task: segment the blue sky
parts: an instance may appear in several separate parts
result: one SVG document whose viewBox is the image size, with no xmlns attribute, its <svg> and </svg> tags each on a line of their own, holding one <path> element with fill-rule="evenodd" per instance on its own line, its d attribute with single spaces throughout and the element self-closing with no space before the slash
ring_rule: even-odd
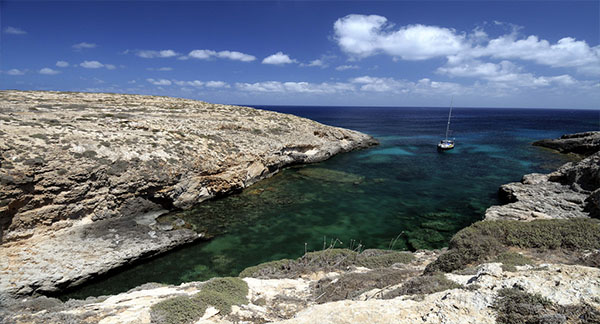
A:
<svg viewBox="0 0 600 324">
<path fill-rule="evenodd" d="M 600 108 L 600 1 L 478 1 L 386 1 L 305 1 L 218 2 L 196 1 L 171 2 L 151 1 L 109 2 L 75 1 L 63 2 L 1 1 L 0 6 L 1 23 L 0 54 L 0 89 L 118 92 L 176 96 L 221 103 L 288 105 L 448 106 L 452 95 L 457 106 L 480 107 Z"/>
</svg>

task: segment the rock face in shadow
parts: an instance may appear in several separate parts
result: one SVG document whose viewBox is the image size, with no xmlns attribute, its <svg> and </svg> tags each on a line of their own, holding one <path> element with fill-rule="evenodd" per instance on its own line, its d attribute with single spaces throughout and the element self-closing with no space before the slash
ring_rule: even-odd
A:
<svg viewBox="0 0 600 324">
<path fill-rule="evenodd" d="M 540 146 L 550 148 L 558 151 L 562 153 L 574 153 L 584 155 L 590 155 L 598 151 L 600 144 L 600 131 L 590 131 L 592 132 L 587 132 L 572 134 L 567 134 L 562 136 L 558 139 L 544 139 L 533 143 L 534 146 Z"/>
<path fill-rule="evenodd" d="M 590 155 L 579 162 L 569 162 L 562 166 L 556 171 L 549 174 L 529 174 L 524 176 L 521 182 L 502 185 L 499 190 L 499 196 L 504 205 L 490 207 L 486 212 L 485 220 L 511 219 L 527 221 L 537 219 L 588 217 L 598 217 L 600 213 L 600 151 L 600 132 L 589 132 L 563 136 L 557 140 L 544 140 L 533 143 L 534 145 L 550 147 L 563 152 L 575 152 Z"/>
<path fill-rule="evenodd" d="M 15 293 L 29 293 L 37 290 L 50 291 L 57 287 L 79 282 L 88 275 L 101 272 L 142 255 L 150 255 L 198 238 L 198 234 L 181 225 L 181 229 L 158 228 L 153 219 L 163 212 L 176 209 L 186 209 L 205 200 L 239 190 L 273 174 L 287 165 L 322 161 L 338 153 L 377 144 L 372 137 L 355 131 L 329 126 L 295 116 L 245 107 L 211 104 L 199 101 L 165 97 L 92 93 L 0 91 L 0 255 L 0 290 Z M 100 244 L 93 250 L 90 236 L 74 240 L 76 233 L 96 231 L 99 220 L 106 223 L 115 239 L 95 238 Z M 78 271 L 66 271 L 65 278 L 53 278 L 61 275 L 51 269 L 53 261 L 59 269 L 78 258 L 87 260 L 85 266 L 73 266 Z M 120 253 L 107 253 L 109 245 L 134 244 Z M 126 231 L 119 225 L 122 217 L 136 225 L 137 231 Z M 41 247 L 45 241 L 44 237 L 55 244 L 54 252 Z M 85 249 L 70 248 L 77 245 L 90 247 L 84 257 L 70 250 L 84 253 Z M 36 266 L 38 260 L 43 260 L 44 266 Z M 42 256 L 40 250 L 52 255 Z"/>
</svg>

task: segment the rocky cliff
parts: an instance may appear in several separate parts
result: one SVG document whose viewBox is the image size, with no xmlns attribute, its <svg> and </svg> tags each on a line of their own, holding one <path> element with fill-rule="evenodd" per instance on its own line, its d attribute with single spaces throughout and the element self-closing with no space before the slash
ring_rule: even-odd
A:
<svg viewBox="0 0 600 324">
<path fill-rule="evenodd" d="M 292 164 L 318 162 L 340 153 L 377 144 L 372 137 L 358 132 L 324 125 L 295 116 L 245 107 L 222 105 L 175 98 L 132 95 L 56 92 L 0 91 L 0 289 L 2 293 L 23 294 L 54 291 L 83 282 L 95 274 L 102 273 L 141 257 L 149 256 L 201 237 L 203 233 L 195 233 L 182 220 L 167 226 L 157 226 L 155 218 L 166 211 L 187 208 L 208 199 L 240 190 Z"/>
<path fill-rule="evenodd" d="M 489 208 L 486 212 L 485 219 L 492 220 L 506 219 L 523 220 L 569 218 L 600 216 L 600 151 L 600 132 L 588 132 L 566 135 L 556 140 L 543 140 L 535 142 L 534 145 L 546 147 L 563 152 L 584 154 L 585 158 L 578 162 L 571 162 L 564 165 L 556 171 L 549 174 L 529 174 L 524 176 L 521 182 L 502 185 L 499 191 L 500 199 L 507 204 Z"/>
</svg>

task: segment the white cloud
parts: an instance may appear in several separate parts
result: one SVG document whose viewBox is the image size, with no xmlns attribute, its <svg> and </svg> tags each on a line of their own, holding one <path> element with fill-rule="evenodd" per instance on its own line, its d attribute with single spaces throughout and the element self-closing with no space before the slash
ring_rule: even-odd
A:
<svg viewBox="0 0 600 324">
<path fill-rule="evenodd" d="M 188 81 L 180 81 L 174 80 L 174 82 L 176 85 L 183 86 L 189 86 L 200 87 L 204 86 L 204 82 L 198 80 Z"/>
<path fill-rule="evenodd" d="M 235 51 L 231 51 L 225 50 L 226 51 L 221 51 L 216 54 L 220 58 L 226 58 L 232 60 L 238 60 L 244 62 L 250 62 L 256 60 L 256 57 L 251 55 Z"/>
<path fill-rule="evenodd" d="M 151 71 L 171 71 L 174 69 L 170 67 L 169 67 L 151 68 L 153 67 L 145 69 Z"/>
<path fill-rule="evenodd" d="M 105 68 L 109 70 L 113 70 L 116 69 L 116 66 L 112 64 L 104 64 L 98 61 L 93 60 L 95 61 L 85 61 L 79 64 L 81 67 L 86 68 L 92 69 Z"/>
<path fill-rule="evenodd" d="M 39 71 L 40 74 L 49 75 L 53 75 L 61 73 L 60 71 L 51 69 L 46 67 L 47 68 L 43 68 L 40 70 Z"/>
<path fill-rule="evenodd" d="M 76 50 L 88 49 L 97 47 L 97 45 L 93 43 L 82 42 L 77 44 L 72 45 L 72 48 Z"/>
<path fill-rule="evenodd" d="M 336 70 L 341 71 L 353 69 L 359 69 L 359 66 L 355 65 L 343 65 L 336 67 Z"/>
<path fill-rule="evenodd" d="M 393 26 L 387 22 L 385 17 L 374 15 L 358 15 L 352 14 L 339 19 L 334 24 L 335 39 L 343 51 L 354 57 L 362 58 L 376 54 L 381 52 L 407 60 L 421 60 L 458 53 L 465 48 L 465 36 L 457 34 L 454 30 L 435 26 L 417 25 L 404 26 L 396 30 L 392 30 Z"/>
<path fill-rule="evenodd" d="M 539 64 L 554 67 L 573 67 L 580 68 L 584 71 L 588 70 L 592 67 L 600 67 L 600 46 L 591 47 L 584 41 L 578 41 L 570 37 L 563 38 L 552 44 L 548 41 L 531 35 L 524 39 L 516 39 L 515 35 L 511 34 L 492 39 L 485 47 L 475 48 L 471 55 L 478 57 L 485 56 L 502 59 L 516 59 L 532 61 Z"/>
<path fill-rule="evenodd" d="M 149 81 L 148 82 L 154 85 L 163 86 L 167 86 L 172 84 L 173 83 L 169 80 L 165 79 L 157 79 L 149 78 L 145 80 Z"/>
<path fill-rule="evenodd" d="M 322 59 L 316 59 L 306 64 L 302 64 L 302 66 L 315 67 L 319 67 L 324 68 L 328 67 L 328 64 Z"/>
<path fill-rule="evenodd" d="M 5 34 L 22 35 L 27 34 L 27 32 L 26 31 L 22 29 L 17 27 L 8 26 L 4 28 L 3 31 Z"/>
<path fill-rule="evenodd" d="M 314 67 L 325 67 L 327 66 L 323 60 L 319 59 L 315 59 L 305 66 Z"/>
<path fill-rule="evenodd" d="M 490 80 L 505 75 L 518 73 L 521 69 L 511 62 L 505 60 L 497 64 L 493 63 L 485 63 L 478 60 L 470 60 L 472 61 L 461 62 L 460 64 L 448 65 L 438 68 L 437 73 L 444 74 L 454 77 L 475 77 Z"/>
<path fill-rule="evenodd" d="M 400 93 L 404 92 L 408 92 L 413 84 L 409 82 L 405 81 L 399 81 L 392 78 L 383 78 L 377 77 L 363 76 L 352 79 L 351 82 L 360 85 L 360 90 L 364 91 L 381 92 Z"/>
<path fill-rule="evenodd" d="M 189 53 L 187 57 L 191 58 L 207 60 L 213 58 L 221 58 L 240 61 L 245 62 L 250 62 L 256 60 L 256 57 L 251 55 L 236 51 L 232 51 L 226 50 L 218 52 L 213 50 L 203 49 L 201 50 L 193 50 Z"/>
<path fill-rule="evenodd" d="M 136 55 L 143 58 L 166 58 L 173 57 L 178 55 L 180 54 L 170 49 L 166 49 L 168 50 L 140 50 L 136 51 Z"/>
<path fill-rule="evenodd" d="M 69 63 L 65 61 L 57 61 L 56 64 L 57 67 L 68 67 L 69 65 Z"/>
<path fill-rule="evenodd" d="M 104 64 L 103 64 L 98 61 L 85 61 L 81 63 L 80 64 L 81 67 L 95 69 L 104 67 Z"/>
<path fill-rule="evenodd" d="M 335 39 L 342 50 L 353 58 L 362 58 L 381 53 L 406 60 L 422 60 L 437 57 L 448 57 L 448 65 L 456 65 L 476 59 L 487 58 L 505 60 L 510 59 L 528 61 L 556 68 L 575 68 L 577 72 L 592 75 L 600 75 L 600 45 L 592 47 L 587 42 L 570 37 L 563 37 L 554 44 L 535 35 L 531 35 L 525 38 L 517 38 L 521 27 L 499 22 L 493 23 L 510 26 L 510 33 L 493 39 L 481 28 L 476 28 L 468 34 L 458 33 L 452 29 L 435 26 L 419 25 L 411 25 L 395 27 L 385 17 L 374 15 L 349 15 L 337 20 L 334 24 Z"/>
<path fill-rule="evenodd" d="M 230 88 L 229 84 L 223 81 L 209 81 L 205 82 L 198 80 L 189 81 L 173 80 L 173 83 L 179 86 L 189 86 L 199 88 L 203 87 L 212 88 Z"/>
<path fill-rule="evenodd" d="M 264 82 L 250 83 L 236 83 L 236 88 L 243 91 L 254 92 L 292 93 L 330 94 L 341 92 L 352 91 L 355 89 L 353 85 L 348 83 L 320 83 L 320 84 L 305 82 L 291 82 L 269 81 Z"/>
<path fill-rule="evenodd" d="M 212 57 L 217 55 L 217 52 L 212 50 L 192 50 L 188 55 L 188 57 L 198 59 L 208 59 Z"/>
<path fill-rule="evenodd" d="M 23 70 L 15 69 L 11 69 L 5 72 L 5 73 L 9 75 L 15 76 L 20 75 L 24 75 L 25 73 L 25 71 Z"/>
<path fill-rule="evenodd" d="M 550 76 L 540 76 L 538 77 L 531 73 L 522 72 L 523 68 L 515 65 L 514 63 L 505 60 L 497 63 L 482 62 L 478 60 L 471 60 L 454 65 L 449 65 L 438 68 L 437 73 L 444 74 L 453 77 L 471 77 L 485 80 L 495 84 L 495 86 L 532 88 L 539 87 L 546 87 L 555 85 L 560 86 L 571 86 L 578 83 L 574 78 L 568 75 Z"/>
<path fill-rule="evenodd" d="M 294 63 L 297 61 L 293 59 L 292 59 L 286 54 L 280 51 L 267 57 L 263 59 L 262 63 L 264 64 L 281 65 L 287 64 Z"/>
<path fill-rule="evenodd" d="M 206 87 L 213 88 L 229 88 L 230 86 L 226 83 L 222 81 L 210 81 L 206 82 Z"/>
</svg>

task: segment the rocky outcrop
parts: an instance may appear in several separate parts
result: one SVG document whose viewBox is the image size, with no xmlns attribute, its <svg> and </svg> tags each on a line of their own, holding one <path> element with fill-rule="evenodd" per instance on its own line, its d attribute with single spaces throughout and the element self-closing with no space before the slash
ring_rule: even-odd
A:
<svg viewBox="0 0 600 324">
<path fill-rule="evenodd" d="M 318 162 L 340 153 L 377 144 L 372 137 L 358 132 L 324 125 L 295 116 L 250 108 L 215 104 L 183 99 L 134 95 L 52 92 L 0 91 L 0 249 L 0 292 L 23 293 L 51 291 L 79 283 L 92 276 L 143 256 L 152 255 L 200 237 L 182 221 L 167 227 L 157 225 L 153 219 L 165 211 L 188 208 L 205 200 L 239 190 L 275 173 L 285 165 Z"/>
<path fill-rule="evenodd" d="M 550 148 L 558 151 L 562 153 L 574 153 L 584 155 L 590 155 L 598 151 L 600 144 L 600 131 L 593 131 L 591 132 L 587 132 L 572 134 L 567 134 L 562 136 L 558 139 L 544 139 L 533 143 L 534 146 L 540 146 Z"/>
<path fill-rule="evenodd" d="M 591 132 L 571 135 L 565 135 L 555 142 L 551 140 L 544 140 L 543 143 L 554 143 L 550 145 L 536 143 L 563 151 L 579 150 L 579 152 L 594 153 L 578 162 L 569 162 L 550 174 L 529 174 L 524 176 L 521 182 L 502 185 L 499 190 L 499 198 L 506 205 L 492 206 L 486 211 L 485 220 L 492 220 L 507 219 L 528 221 L 538 219 L 588 217 L 597 217 L 600 213 L 599 203 L 600 198 L 600 132 Z"/>
<path fill-rule="evenodd" d="M 324 279 L 339 280 L 345 275 L 356 274 L 373 275 L 382 270 L 359 268 L 349 273 L 316 273 L 296 279 L 265 279 L 243 278 L 249 288 L 244 304 L 234 305 L 230 313 L 224 313 L 210 306 L 191 323 L 279 323 L 283 324 L 318 323 L 344 324 L 367 323 L 496 323 L 499 316 L 506 315 L 497 307 L 507 290 L 516 290 L 527 296 L 533 296 L 532 303 L 538 300 L 538 304 L 527 305 L 543 319 L 555 318 L 551 323 L 570 323 L 574 320 L 587 319 L 583 323 L 593 323 L 600 315 L 600 302 L 597 297 L 600 293 L 600 269 L 576 265 L 548 264 L 521 266 L 512 271 L 505 271 L 499 263 L 487 263 L 478 266 L 471 274 L 446 274 L 441 276 L 455 286 L 424 294 L 410 293 L 386 300 L 385 293 L 393 290 L 418 276 L 418 272 L 397 283 L 381 289 L 373 289 L 356 297 L 327 303 L 318 303 L 314 290 L 317 282 Z M 57 322 L 100 323 L 160 323 L 153 320 L 152 312 L 153 306 L 175 296 L 192 296 L 201 291 L 204 283 L 193 282 L 175 286 L 149 284 L 118 295 L 64 303 L 43 297 L 31 300 L 6 300 L 0 313 L 7 323 L 16 322 L 38 323 Z M 176 311 L 184 314 L 188 309 L 180 306 Z M 523 307 L 524 301 L 520 299 L 514 307 Z M 544 307 L 550 308 L 547 315 Z M 417 252 L 416 259 L 421 258 Z"/>
</svg>

